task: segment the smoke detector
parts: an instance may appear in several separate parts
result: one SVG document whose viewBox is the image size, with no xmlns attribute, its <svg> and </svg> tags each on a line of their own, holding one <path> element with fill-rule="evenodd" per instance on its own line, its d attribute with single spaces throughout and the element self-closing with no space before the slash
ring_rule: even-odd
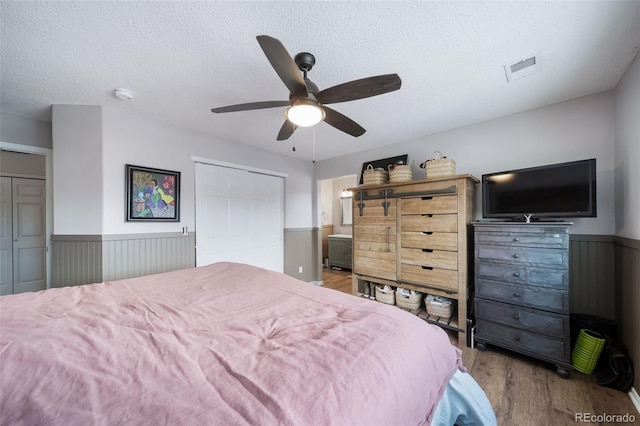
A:
<svg viewBox="0 0 640 426">
<path fill-rule="evenodd" d="M 520 60 L 516 62 L 510 64 L 504 65 L 505 74 L 508 82 L 511 82 L 515 80 L 529 76 L 534 73 L 538 70 L 538 58 L 535 56 L 528 57 L 530 58 Z"/>
<path fill-rule="evenodd" d="M 131 101 L 133 100 L 133 96 L 132 92 L 127 89 L 122 88 L 118 88 L 114 90 L 114 93 L 115 97 L 121 100 L 126 101 Z"/>
</svg>

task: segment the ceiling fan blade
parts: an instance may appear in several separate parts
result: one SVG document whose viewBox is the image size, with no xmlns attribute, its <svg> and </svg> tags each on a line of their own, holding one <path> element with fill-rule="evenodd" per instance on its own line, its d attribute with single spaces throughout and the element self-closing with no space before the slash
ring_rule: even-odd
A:
<svg viewBox="0 0 640 426">
<path fill-rule="evenodd" d="M 262 49 L 273 68 L 290 91 L 291 95 L 299 97 L 308 97 L 308 92 L 304 80 L 297 66 L 294 61 L 280 41 L 269 36 L 263 35 L 258 35 L 257 39 Z"/>
<path fill-rule="evenodd" d="M 400 89 L 401 85 L 401 80 L 397 74 L 387 74 L 360 79 L 334 86 L 323 90 L 315 94 L 316 99 L 322 104 L 327 104 L 343 102 L 370 97 L 386 93 Z"/>
<path fill-rule="evenodd" d="M 288 139 L 294 132 L 296 130 L 297 126 L 288 120 L 285 120 L 278 134 L 277 139 L 279 141 Z"/>
<path fill-rule="evenodd" d="M 366 132 L 366 130 L 354 121 L 338 112 L 325 106 L 320 107 L 325 111 L 325 117 L 324 121 L 337 129 L 356 137 L 360 136 Z"/>
<path fill-rule="evenodd" d="M 216 108 L 211 109 L 212 112 L 217 113 L 235 112 L 242 111 L 261 109 L 277 107 L 286 106 L 290 106 L 290 101 L 264 101 L 260 102 L 255 102 L 239 104 Z"/>
</svg>

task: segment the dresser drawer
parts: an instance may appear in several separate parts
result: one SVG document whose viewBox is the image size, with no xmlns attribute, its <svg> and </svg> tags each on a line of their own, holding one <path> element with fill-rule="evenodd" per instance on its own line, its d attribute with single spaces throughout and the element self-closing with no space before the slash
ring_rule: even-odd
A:
<svg viewBox="0 0 640 426">
<path fill-rule="evenodd" d="M 546 359 L 551 361 L 570 362 L 570 346 L 568 339 L 564 340 L 551 337 L 515 328 L 478 318 L 476 326 L 476 336 L 479 340 L 497 344 L 513 350 L 532 355 L 536 357 Z"/>
<path fill-rule="evenodd" d="M 401 248 L 401 258 L 403 263 L 422 265 L 427 265 L 440 268 L 457 270 L 458 266 L 458 253 L 453 251 L 447 251 L 426 249 L 410 248 Z"/>
<path fill-rule="evenodd" d="M 458 251 L 458 233 L 434 232 L 401 232 L 401 247 L 427 249 L 439 250 Z"/>
<path fill-rule="evenodd" d="M 551 287 L 559 289 L 568 289 L 568 271 L 555 269 L 534 267 L 519 265 L 503 264 L 491 262 L 475 261 L 475 274 L 477 278 L 486 278 L 491 280 L 525 284 L 542 287 Z"/>
<path fill-rule="evenodd" d="M 497 302 L 476 298 L 475 303 L 476 317 L 481 318 L 513 327 L 561 339 L 569 336 L 569 319 L 568 315 L 560 315 L 510 304 Z"/>
<path fill-rule="evenodd" d="M 428 214 L 457 213 L 457 195 L 445 195 L 441 196 L 433 196 L 421 197 L 403 198 L 401 202 L 400 213 L 403 214 Z"/>
<path fill-rule="evenodd" d="M 566 268 L 568 264 L 568 250 L 514 247 L 483 245 L 476 245 L 476 258 L 480 260 L 493 260 L 515 264 L 532 265 L 554 268 Z"/>
<path fill-rule="evenodd" d="M 569 304 L 568 291 L 564 290 L 557 290 L 549 288 L 531 287 L 524 285 L 512 284 L 482 279 L 476 279 L 476 297 L 515 304 L 560 313 L 569 313 Z"/>
<path fill-rule="evenodd" d="M 404 263 L 402 262 L 399 280 L 420 285 L 431 286 L 447 290 L 458 291 L 458 271 L 438 268 L 427 265 L 415 265 Z"/>
<path fill-rule="evenodd" d="M 447 232 L 457 232 L 457 224 L 458 218 L 457 214 L 425 214 L 421 215 L 402 215 L 401 220 L 401 231 L 409 231 L 426 232 L 430 231 Z"/>
<path fill-rule="evenodd" d="M 569 235 L 565 233 L 537 233 L 499 232 L 484 232 L 480 231 L 475 233 L 475 240 L 476 244 L 507 245 L 511 247 L 530 247 L 553 248 L 568 248 Z"/>
</svg>

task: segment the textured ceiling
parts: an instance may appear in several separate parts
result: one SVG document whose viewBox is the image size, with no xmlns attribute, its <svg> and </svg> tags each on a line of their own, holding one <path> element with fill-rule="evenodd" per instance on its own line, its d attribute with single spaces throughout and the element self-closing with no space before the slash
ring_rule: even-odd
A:
<svg viewBox="0 0 640 426">
<path fill-rule="evenodd" d="M 52 104 L 85 104 L 121 108 L 129 113 L 299 158 L 321 160 L 413 138 L 613 88 L 631 62 L 640 45 L 640 1 L 539 2 L 379 1 L 315 1 L 99 2 L 17 2 L 1 0 L 0 111 L 49 122 Z M 232 104 L 268 100 L 287 100 L 288 91 L 264 55 L 255 38 L 262 33 L 280 39 L 292 56 L 303 50 L 315 54 L 316 64 L 308 76 L 321 90 L 354 79 L 395 72 L 402 78 L 401 90 L 371 98 L 331 105 L 334 109 L 352 118 L 368 131 L 355 139 L 324 123 L 310 129 L 299 129 L 286 143 L 274 140 L 284 119 L 284 108 L 212 115 L 210 108 Z M 508 84 L 502 65 L 537 56 L 536 73 Z M 131 90 L 136 98 L 131 102 L 118 101 L 112 91 L 120 86 Z"/>
</svg>

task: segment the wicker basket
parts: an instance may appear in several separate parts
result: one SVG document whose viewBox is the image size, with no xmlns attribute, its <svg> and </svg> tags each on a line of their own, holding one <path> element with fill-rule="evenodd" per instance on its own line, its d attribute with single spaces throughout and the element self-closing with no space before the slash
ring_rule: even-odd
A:
<svg viewBox="0 0 640 426">
<path fill-rule="evenodd" d="M 412 169 L 411 165 L 389 165 L 389 182 L 394 182 L 411 181 L 413 178 L 412 173 Z"/>
<path fill-rule="evenodd" d="M 363 185 L 372 185 L 383 184 L 388 181 L 388 172 L 382 168 L 378 168 L 374 169 L 370 163 L 366 169 L 363 173 Z"/>
<path fill-rule="evenodd" d="M 450 158 L 445 157 L 438 150 L 433 154 L 440 154 L 440 158 L 435 158 L 427 160 L 419 166 L 425 169 L 426 178 L 430 178 L 442 176 L 448 176 L 456 174 L 456 164 L 454 160 Z"/>
<path fill-rule="evenodd" d="M 436 296 L 428 294 L 425 300 L 425 306 L 428 315 L 438 316 L 437 317 L 448 319 L 452 316 L 453 312 L 453 304 L 452 300 L 444 297 Z"/>
<path fill-rule="evenodd" d="M 396 291 L 396 305 L 401 308 L 409 310 L 415 310 L 421 307 L 422 299 L 423 295 L 422 293 L 398 287 Z"/>
<path fill-rule="evenodd" d="M 391 305 L 395 305 L 395 293 L 392 287 L 386 286 L 383 287 L 378 284 L 375 288 L 375 296 L 377 301 L 387 304 Z"/>
</svg>

